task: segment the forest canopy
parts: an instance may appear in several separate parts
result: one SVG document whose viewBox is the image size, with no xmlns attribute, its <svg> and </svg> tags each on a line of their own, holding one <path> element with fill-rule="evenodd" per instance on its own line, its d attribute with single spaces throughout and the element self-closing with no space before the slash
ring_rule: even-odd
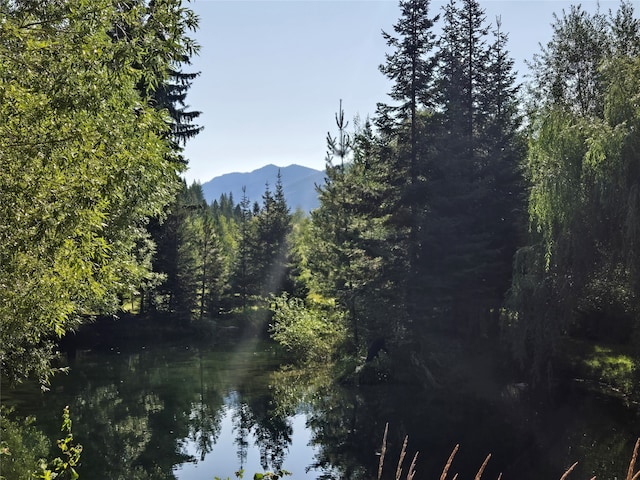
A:
<svg viewBox="0 0 640 480">
<path fill-rule="evenodd" d="M 3 370 L 14 379 L 35 375 L 45 380 L 56 340 L 91 316 L 117 313 L 127 301 L 131 311 L 148 316 L 167 312 L 177 325 L 189 329 L 199 322 L 270 331 L 282 345 L 323 358 L 360 358 L 372 341 L 385 337 L 398 353 L 397 363 L 411 366 L 430 383 L 434 378 L 427 352 L 435 334 L 461 339 L 492 339 L 517 359 L 522 370 L 541 383 L 559 368 L 566 340 L 616 342 L 630 348 L 637 343 L 639 268 L 638 251 L 638 92 L 640 88 L 640 26 L 631 2 L 622 1 L 616 11 L 589 13 L 577 6 L 555 15 L 552 38 L 531 61 L 528 84 L 519 85 L 501 20 L 489 21 L 477 0 L 452 0 L 436 11 L 427 0 L 401 0 L 399 20 L 383 36 L 389 48 L 379 68 L 392 87 L 371 118 L 348 120 L 339 102 L 335 127 L 327 135 L 326 179 L 317 189 L 321 205 L 308 216 L 288 209 L 280 177 L 258 199 L 221 197 L 208 205 L 198 184 L 188 186 L 178 177 L 186 165 L 180 148 L 201 129 L 183 102 L 194 74 L 180 71 L 198 49 L 188 34 L 197 27 L 197 17 L 177 0 L 118 2 L 51 1 L 2 2 L 0 111 L 0 260 Z M 331 354 L 324 348 L 328 332 L 336 332 Z"/>
<path fill-rule="evenodd" d="M 390 82 L 389 94 L 369 118 L 348 120 L 340 100 L 331 130 L 327 134 L 325 179 L 316 188 L 320 206 L 309 213 L 289 210 L 280 174 L 258 199 L 221 194 L 208 204 L 198 183 L 188 185 L 181 177 L 187 164 L 182 147 L 202 130 L 184 100 L 196 73 L 182 71 L 199 47 L 189 36 L 198 26 L 198 18 L 179 0 L 0 0 L 0 364 L 3 380 L 37 379 L 45 390 L 57 364 L 65 335 L 80 330 L 109 334 L 88 349 L 141 336 L 148 343 L 180 337 L 208 349 L 218 341 L 269 338 L 269 358 L 300 365 L 324 364 L 323 373 L 344 384 L 403 383 L 441 394 L 450 413 L 465 403 L 449 404 L 465 383 L 482 384 L 483 406 L 487 391 L 507 379 L 511 383 L 493 398 L 510 407 L 531 394 L 548 399 L 557 387 L 589 388 L 636 407 L 640 398 L 640 26 L 632 1 L 622 0 L 616 11 L 589 13 L 578 5 L 555 15 L 552 38 L 531 61 L 528 82 L 519 85 L 501 19 L 489 22 L 479 0 L 451 0 L 435 12 L 429 0 L 400 0 L 398 22 L 382 34 L 387 46 L 378 69 Z M 22 438 L 35 437 L 34 452 L 44 448 L 44 438 L 26 420 L 3 422 L 2 456 L 21 451 Z M 156 391 L 157 374 L 144 401 L 135 399 L 145 420 L 163 400 Z M 183 419 L 211 422 L 209 413 L 194 415 L 188 389 L 183 389 Z M 108 415 L 109 431 L 140 429 L 123 413 L 124 429 Z M 156 442 L 153 449 L 173 440 L 162 421 Z M 199 354 L 200 406 L 204 408 L 203 356 Z M 16 457 L 22 474 L 33 478 L 30 460 Z M 287 364 L 281 373 L 295 380 L 298 373 Z M 345 411 L 334 410 L 343 427 Z M 270 406 L 260 412 L 271 421 Z M 197 367 L 185 365 L 194 378 Z"/>
</svg>

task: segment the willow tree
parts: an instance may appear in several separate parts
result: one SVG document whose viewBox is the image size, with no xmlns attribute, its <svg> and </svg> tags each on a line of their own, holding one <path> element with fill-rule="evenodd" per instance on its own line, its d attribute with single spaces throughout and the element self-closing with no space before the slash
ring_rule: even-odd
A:
<svg viewBox="0 0 640 480">
<path fill-rule="evenodd" d="M 51 371 L 49 365 L 56 338 L 79 325 L 86 316 L 116 311 L 120 297 L 137 287 L 150 273 L 150 258 L 145 225 L 149 217 L 159 215 L 178 187 L 179 162 L 175 159 L 167 139 L 167 116 L 150 105 L 151 91 L 166 79 L 171 63 L 195 47 L 186 35 L 195 25 L 193 15 L 177 1 L 154 2 L 155 19 L 162 24 L 163 36 L 139 23 L 150 19 L 137 9 L 122 11 L 120 2 L 71 0 L 64 2 L 3 1 L 0 7 L 0 252 L 0 353 L 3 375 L 14 380 L 33 375 L 45 381 Z M 112 34 L 117 25 L 135 26 L 118 39 Z M 151 86 L 147 93 L 137 88 L 142 81 Z"/>
<path fill-rule="evenodd" d="M 556 22 L 554 38 L 537 64 L 534 79 L 556 78 L 556 87 L 547 91 L 532 119 L 530 146 L 526 169 L 531 185 L 529 205 L 532 232 L 530 244 L 519 252 L 516 258 L 516 270 L 508 304 L 512 309 L 510 324 L 517 356 L 532 366 L 539 379 L 551 366 L 562 336 L 569 333 L 597 340 L 626 342 L 635 337 L 638 315 L 638 243 L 640 162 L 638 128 L 639 116 L 640 56 L 620 35 L 629 40 L 637 37 L 640 32 L 630 4 L 625 2 L 619 11 L 605 19 L 599 14 L 588 16 L 577 7 Z M 580 46 L 587 49 L 597 40 L 600 56 L 576 48 Z M 563 76 L 565 70 L 576 73 L 575 82 Z"/>
</svg>

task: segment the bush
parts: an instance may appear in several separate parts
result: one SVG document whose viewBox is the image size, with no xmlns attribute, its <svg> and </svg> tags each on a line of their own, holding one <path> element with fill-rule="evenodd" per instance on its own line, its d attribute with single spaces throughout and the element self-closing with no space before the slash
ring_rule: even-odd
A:
<svg viewBox="0 0 640 480">
<path fill-rule="evenodd" d="M 307 305 L 301 298 L 289 297 L 286 293 L 276 297 L 272 297 L 271 308 L 274 314 L 270 328 L 271 337 L 283 347 L 291 356 L 294 361 L 299 363 L 316 362 L 325 362 L 331 360 L 345 339 L 344 315 L 334 310 L 316 305 Z"/>
<path fill-rule="evenodd" d="M 29 417 L 22 419 L 11 419 L 13 413 L 10 409 L 2 407 L 0 414 L 0 429 L 1 433 L 0 450 L 1 479 L 32 480 L 37 466 L 37 459 L 46 456 L 50 448 L 50 444 L 45 435 L 35 427 L 35 417 Z"/>
</svg>

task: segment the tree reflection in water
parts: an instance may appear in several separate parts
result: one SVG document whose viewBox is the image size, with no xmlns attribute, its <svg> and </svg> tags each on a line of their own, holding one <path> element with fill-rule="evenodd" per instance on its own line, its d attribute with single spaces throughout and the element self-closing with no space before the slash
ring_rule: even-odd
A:
<svg viewBox="0 0 640 480">
<path fill-rule="evenodd" d="M 71 374 L 56 378 L 50 394 L 15 392 L 16 413 L 23 415 L 34 414 L 48 438 L 58 438 L 59 413 L 65 405 L 70 405 L 76 439 L 83 444 L 81 478 L 194 480 L 202 478 L 225 477 L 244 467 L 249 477 L 259 470 L 290 470 L 296 480 L 321 478 L 359 480 L 376 478 L 380 442 L 387 421 L 390 425 L 385 471 L 392 475 L 405 434 L 409 436 L 408 459 L 419 449 L 418 478 L 438 478 L 454 444 L 462 444 L 453 466 L 462 478 L 472 477 L 487 453 L 494 454 L 484 477 L 495 478 L 501 470 L 506 478 L 559 478 L 568 465 L 580 459 L 583 471 L 573 473 L 578 477 L 612 478 L 624 472 L 639 426 L 637 416 L 618 408 L 567 398 L 546 413 L 538 405 L 505 405 L 498 396 L 462 390 L 429 392 L 409 385 L 367 385 L 343 387 L 333 383 L 334 374 L 327 368 L 297 370 L 282 368 L 269 348 L 254 343 L 224 348 L 173 346 L 159 346 L 127 352 L 82 353 L 72 365 Z"/>
<path fill-rule="evenodd" d="M 73 363 L 70 375 L 56 378 L 51 393 L 22 395 L 16 390 L 16 398 L 29 399 L 16 404 L 18 415 L 34 414 L 39 419 L 37 424 L 51 439 L 58 435 L 59 413 L 64 405 L 69 405 L 73 416 L 76 437 L 84 446 L 80 470 L 81 478 L 140 479 L 189 479 L 186 466 L 204 462 L 224 442 L 235 443 L 237 450 L 237 462 L 228 455 L 219 467 L 232 472 L 245 467 L 275 471 L 283 468 L 293 433 L 291 419 L 285 415 L 278 415 L 269 388 L 270 375 L 277 366 L 277 360 L 268 348 L 256 348 L 255 341 L 246 347 L 238 346 L 213 351 L 210 347 L 162 346 L 127 353 L 118 351 L 81 353 Z M 235 438 L 220 438 L 223 420 L 230 413 Z M 258 465 L 246 464 L 251 448 L 260 456 Z M 227 475 L 222 471 L 214 471 L 206 477 Z"/>
</svg>

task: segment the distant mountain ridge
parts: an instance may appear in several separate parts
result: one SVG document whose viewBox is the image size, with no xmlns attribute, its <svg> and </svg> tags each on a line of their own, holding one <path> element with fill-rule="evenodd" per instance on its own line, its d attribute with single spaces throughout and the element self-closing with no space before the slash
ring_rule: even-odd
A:
<svg viewBox="0 0 640 480">
<path fill-rule="evenodd" d="M 324 172 L 295 164 L 283 167 L 270 164 L 251 172 L 245 173 L 235 173 L 225 174 L 214 178 L 202 184 L 203 195 L 208 203 L 218 199 L 223 194 L 232 195 L 235 204 L 239 204 L 242 199 L 242 188 L 246 186 L 246 194 L 252 204 L 257 201 L 261 205 L 267 182 L 271 191 L 274 192 L 278 171 L 280 171 L 285 198 L 292 211 L 300 209 L 306 213 L 319 206 L 319 201 L 315 185 L 323 184 L 325 177 Z"/>
</svg>

